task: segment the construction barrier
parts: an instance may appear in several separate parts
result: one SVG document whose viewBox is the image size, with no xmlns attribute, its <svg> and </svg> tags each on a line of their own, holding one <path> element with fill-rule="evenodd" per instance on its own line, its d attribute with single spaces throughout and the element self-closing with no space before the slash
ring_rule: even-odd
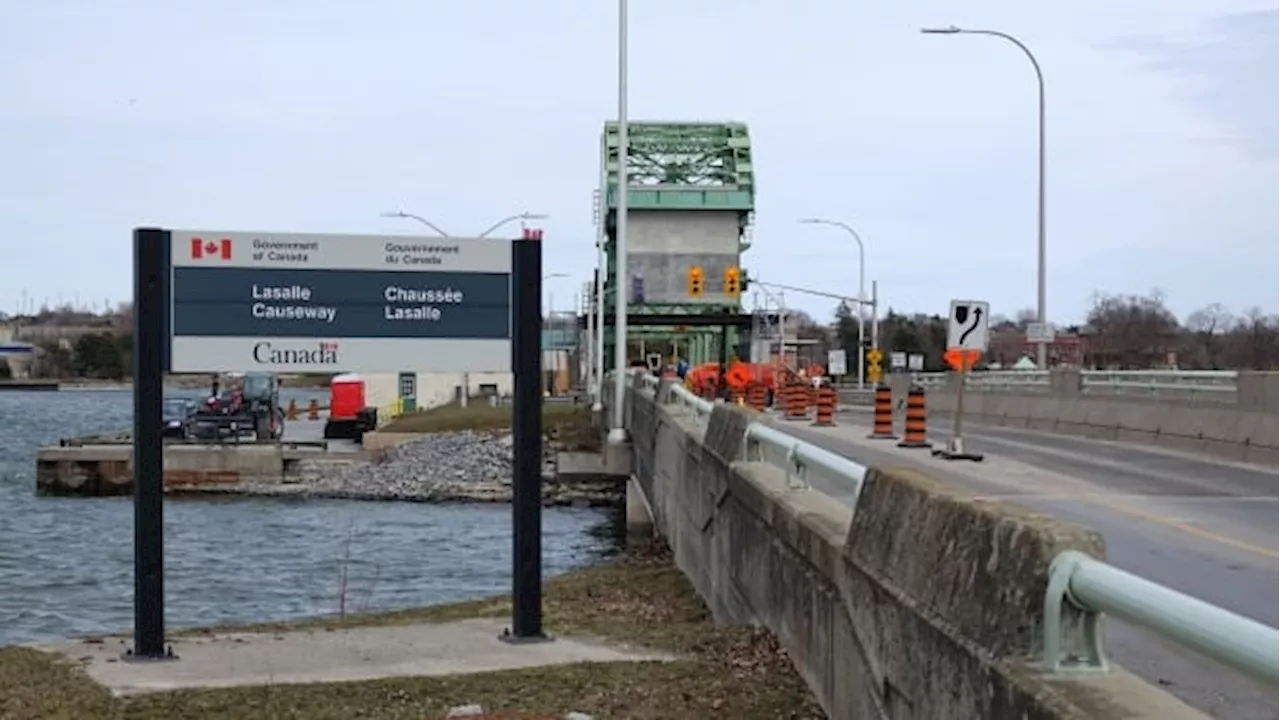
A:
<svg viewBox="0 0 1280 720">
<path fill-rule="evenodd" d="M 312 420 L 319 420 L 319 405 L 316 399 L 312 398 L 308 404 L 307 413 L 307 419 Z"/>
<path fill-rule="evenodd" d="M 290 399 L 286 412 L 286 420 L 295 420 L 298 418 L 299 412 L 297 405 L 296 400 Z"/>
<path fill-rule="evenodd" d="M 748 387 L 747 398 L 748 405 L 758 411 L 764 411 L 767 406 L 767 391 L 763 384 L 758 382 L 754 382 Z"/>
<path fill-rule="evenodd" d="M 873 413 L 873 431 L 868 437 L 874 439 L 898 439 L 893 430 L 893 410 L 892 391 L 888 385 L 882 384 L 875 387 Z"/>
<path fill-rule="evenodd" d="M 909 448 L 930 448 L 932 444 L 927 441 L 927 418 L 925 392 L 921 386 L 912 386 L 908 392 L 907 398 L 903 440 L 898 443 L 898 447 Z"/>
<path fill-rule="evenodd" d="M 812 424 L 819 427 L 828 426 L 834 426 L 835 405 L 836 391 L 831 387 L 826 384 L 817 389 L 817 401 L 815 415 L 815 420 Z"/>
<path fill-rule="evenodd" d="M 807 406 L 808 396 L 808 388 L 801 384 L 791 384 L 784 387 L 785 419 L 790 420 L 804 420 L 808 418 Z"/>
</svg>

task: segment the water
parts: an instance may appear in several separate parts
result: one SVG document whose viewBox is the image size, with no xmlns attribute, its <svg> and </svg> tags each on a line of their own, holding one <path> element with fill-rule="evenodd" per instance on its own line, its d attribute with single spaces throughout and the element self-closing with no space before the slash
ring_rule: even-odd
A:
<svg viewBox="0 0 1280 720">
<path fill-rule="evenodd" d="M 510 588 L 510 507 L 505 505 L 443 506 L 392 503 L 238 498 L 166 501 L 166 616 L 171 627 L 254 621 L 353 611 L 399 608 L 460 600 L 504 592 Z M 131 425 L 131 392 L 116 390 L 75 390 L 55 392 L 0 392 L 0 616 L 0 645 L 81 635 L 119 632 L 132 626 L 132 498 L 39 498 L 34 496 L 34 458 L 38 447 L 68 436 L 118 430 Z M 588 565 L 611 553 L 614 546 L 606 529 L 613 520 L 608 510 L 549 508 L 544 511 L 544 568 L 548 575 Z M 304 404 L 317 391 L 295 390 L 284 394 Z"/>
</svg>

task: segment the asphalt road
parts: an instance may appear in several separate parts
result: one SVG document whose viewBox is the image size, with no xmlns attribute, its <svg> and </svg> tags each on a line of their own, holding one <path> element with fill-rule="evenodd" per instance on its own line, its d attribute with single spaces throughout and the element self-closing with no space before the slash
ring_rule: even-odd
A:
<svg viewBox="0 0 1280 720">
<path fill-rule="evenodd" d="M 1064 520 L 1080 523 L 1100 531 L 1107 541 L 1107 560 L 1116 566 L 1276 628 L 1278 598 L 1277 471 L 1179 453 L 1008 428 L 966 423 L 966 449 L 986 455 L 982 463 L 934 459 L 927 450 L 899 449 L 892 441 L 868 439 L 870 415 L 856 410 L 839 414 L 836 428 L 814 428 L 803 422 L 783 427 L 795 435 L 866 465 L 914 466 L 978 495 L 1015 501 Z M 1264 720 L 1280 718 L 1276 690 L 1260 686 L 1224 667 L 1159 639 L 1142 629 L 1112 619 L 1107 628 L 1108 651 L 1116 662 L 1215 718 L 1227 720 Z M 851 503 L 849 488 L 818 480 L 814 487 Z M 941 444 L 949 433 L 935 430 L 930 439 Z"/>
</svg>

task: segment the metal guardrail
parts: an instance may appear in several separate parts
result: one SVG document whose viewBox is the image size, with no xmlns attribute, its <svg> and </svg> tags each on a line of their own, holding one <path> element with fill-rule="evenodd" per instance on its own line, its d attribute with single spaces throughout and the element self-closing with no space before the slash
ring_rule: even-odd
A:
<svg viewBox="0 0 1280 720">
<path fill-rule="evenodd" d="M 856 498 L 860 493 L 868 468 L 853 461 L 761 423 L 755 422 L 748 425 L 744 433 L 744 440 L 741 460 L 745 462 L 767 462 L 784 471 L 787 487 L 794 489 L 811 487 L 809 478 L 812 472 L 823 473 L 835 478 L 848 481 L 852 487 L 852 495 Z"/>
<path fill-rule="evenodd" d="M 1052 561 L 1044 605 L 1044 663 L 1048 669 L 1061 672 L 1104 672 L 1108 670 L 1100 623 L 1104 612 L 1155 631 L 1165 638 L 1271 686 L 1277 686 L 1280 673 L 1280 631 L 1122 570 L 1077 551 L 1064 551 Z M 1078 635 L 1075 644 L 1084 654 L 1067 654 L 1063 652 L 1064 629 L 1061 622 L 1061 612 L 1064 601 L 1086 613 L 1084 622 L 1072 630 Z"/>
<path fill-rule="evenodd" d="M 1081 370 L 1081 390 L 1086 394 L 1108 394 L 1125 395 L 1173 393 L 1212 395 L 1222 397 L 1236 392 L 1237 373 L 1233 371 L 1177 371 L 1145 370 L 1135 371 Z M 1042 370 L 1010 371 L 975 371 L 967 376 L 966 383 L 970 388 L 1047 392 L 1050 387 L 1050 373 Z M 913 382 L 927 388 L 945 384 L 950 373 L 939 372 L 935 373 L 913 373 Z"/>
<path fill-rule="evenodd" d="M 854 496 L 859 493 L 868 468 L 853 461 L 773 428 L 763 423 L 753 422 L 748 425 L 744 433 L 742 461 L 753 462 L 768 462 L 784 472 L 787 486 L 793 489 L 810 488 L 810 473 L 826 474 L 834 479 L 843 479 L 852 483 Z M 697 423 L 704 425 L 717 403 L 698 397 L 682 385 L 672 383 L 668 388 L 667 403 L 691 410 Z M 660 384 L 658 378 L 646 374 L 641 376 L 645 388 L 657 391 Z"/>
<path fill-rule="evenodd" d="M 1044 601 L 1043 661 L 1045 668 L 1058 673 L 1109 671 L 1100 620 L 1108 614 L 1142 626 L 1194 652 L 1212 658 L 1241 673 L 1274 687 L 1280 682 L 1280 631 L 1122 570 L 1077 551 L 1064 551 L 1053 560 Z M 857 496 L 863 485 L 868 468 L 767 425 L 753 421 L 745 431 L 742 461 L 768 462 L 785 472 L 788 488 L 810 489 L 809 476 L 814 471 L 850 482 Z M 698 397 L 680 385 L 671 384 L 666 397 L 655 397 L 659 402 L 691 409 L 698 424 L 705 423 L 717 404 Z M 1084 613 L 1083 621 L 1066 625 L 1061 621 L 1064 602 Z M 650 392 L 659 390 L 659 379 L 645 374 L 643 384 Z"/>
</svg>

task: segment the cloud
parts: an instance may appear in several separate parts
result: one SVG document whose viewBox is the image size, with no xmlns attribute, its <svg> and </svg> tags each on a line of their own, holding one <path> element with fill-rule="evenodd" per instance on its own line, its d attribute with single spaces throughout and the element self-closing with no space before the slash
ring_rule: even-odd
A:
<svg viewBox="0 0 1280 720">
<path fill-rule="evenodd" d="M 1144 57 L 1146 67 L 1182 79 L 1180 95 L 1223 130 L 1226 139 L 1249 158 L 1275 163 L 1280 152 L 1280 133 L 1277 122 L 1277 108 L 1280 103 L 1280 66 L 1276 63 L 1280 48 L 1280 9 L 1225 14 L 1204 23 L 1202 31 L 1190 39 L 1175 39 L 1146 36 L 1129 36 L 1109 45 L 1113 49 L 1129 51 Z"/>
</svg>

